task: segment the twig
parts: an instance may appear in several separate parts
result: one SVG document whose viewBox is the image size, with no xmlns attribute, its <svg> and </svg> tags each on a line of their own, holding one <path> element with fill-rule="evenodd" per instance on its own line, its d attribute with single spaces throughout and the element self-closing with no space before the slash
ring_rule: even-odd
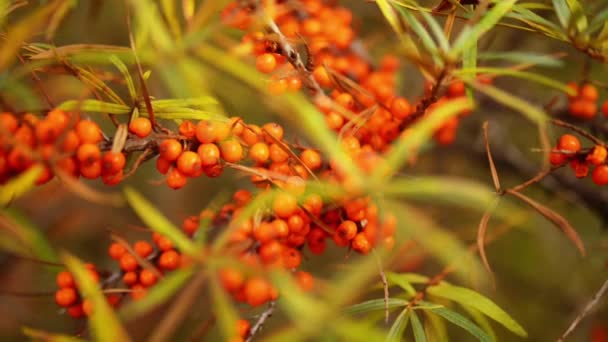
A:
<svg viewBox="0 0 608 342">
<path fill-rule="evenodd" d="M 244 342 L 251 342 L 256 334 L 261 330 L 263 326 L 267 319 L 271 317 L 275 309 L 276 305 L 276 301 L 271 301 L 269 304 L 267 309 L 262 312 L 256 323 L 253 325 L 247 338 Z"/>
<path fill-rule="evenodd" d="M 567 128 L 594 142 L 597 145 L 606 146 L 606 144 L 600 139 L 591 134 L 585 130 L 577 126 L 563 121 L 558 119 L 553 119 L 552 118 L 551 123 L 555 125 Z"/>
<path fill-rule="evenodd" d="M 600 300 L 605 294 L 608 290 L 608 278 L 602 285 L 598 291 L 591 300 L 587 304 L 570 325 L 566 331 L 557 339 L 557 342 L 563 342 L 566 338 L 578 325 L 591 311 L 599 302 Z"/>
<path fill-rule="evenodd" d="M 383 268 L 382 263 L 379 257 L 375 251 L 376 250 L 372 250 L 373 254 L 378 266 L 381 279 L 383 285 L 384 295 L 385 323 L 388 323 L 389 319 L 389 300 L 390 296 L 388 283 L 386 275 Z"/>
</svg>

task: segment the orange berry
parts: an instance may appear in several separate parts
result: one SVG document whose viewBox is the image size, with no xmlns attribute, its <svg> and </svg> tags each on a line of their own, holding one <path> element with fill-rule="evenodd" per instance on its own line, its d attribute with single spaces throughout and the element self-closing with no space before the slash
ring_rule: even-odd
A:
<svg viewBox="0 0 608 342">
<path fill-rule="evenodd" d="M 141 138 L 143 138 L 149 135 L 152 131 L 152 126 L 151 122 L 148 118 L 144 117 L 138 117 L 134 119 L 129 123 L 129 131 L 137 136 Z"/>
<path fill-rule="evenodd" d="M 173 270 L 179 267 L 180 265 L 180 255 L 174 250 L 169 250 L 162 253 L 159 258 L 158 264 L 162 269 L 169 270 Z"/>
<path fill-rule="evenodd" d="M 283 218 L 287 218 L 290 216 L 298 209 L 296 197 L 291 194 L 284 192 L 280 192 L 274 198 L 272 207 L 274 212 L 278 217 Z"/>
<path fill-rule="evenodd" d="M 321 66 L 317 66 L 313 71 L 313 76 L 314 78 L 321 87 L 326 87 L 324 88 L 330 87 L 333 83 L 325 67 Z"/>
<path fill-rule="evenodd" d="M 464 82 L 460 81 L 456 81 L 451 83 L 448 87 L 447 92 L 448 97 L 452 98 L 465 96 L 466 88 Z"/>
<path fill-rule="evenodd" d="M 235 163 L 240 161 L 243 157 L 243 150 L 241 145 L 238 141 L 234 140 L 228 140 L 220 143 L 220 153 L 222 158 L 227 162 Z"/>
<path fill-rule="evenodd" d="M 179 189 L 185 186 L 188 180 L 186 176 L 180 171 L 176 168 L 171 168 L 168 172 L 166 176 L 166 182 L 169 187 L 173 189 Z"/>
<path fill-rule="evenodd" d="M 172 249 L 173 249 L 173 241 L 169 238 L 165 236 L 162 236 L 155 240 L 156 245 L 158 246 L 161 251 L 168 251 Z"/>
<path fill-rule="evenodd" d="M 234 200 L 237 207 L 241 207 L 249 203 L 252 197 L 252 195 L 249 191 L 243 189 L 236 191 L 233 195 L 233 200 Z"/>
<path fill-rule="evenodd" d="M 261 244 L 258 250 L 258 253 L 263 263 L 268 264 L 272 264 L 276 262 L 281 256 L 283 248 L 282 244 L 276 240 L 271 240 L 262 244 Z"/>
<path fill-rule="evenodd" d="M 371 249 L 371 244 L 367 236 L 363 233 L 357 233 L 353 240 L 351 245 L 353 249 L 354 250 L 362 254 L 367 254 Z"/>
<path fill-rule="evenodd" d="M 231 129 L 230 125 L 226 123 L 207 121 L 203 120 L 198 123 L 196 129 L 196 136 L 198 141 L 203 144 L 216 142 L 221 141 L 225 139 L 230 135 Z"/>
<path fill-rule="evenodd" d="M 555 166 L 561 165 L 568 161 L 569 157 L 569 155 L 563 153 L 556 149 L 552 150 L 549 156 L 550 160 L 550 163 Z"/>
<path fill-rule="evenodd" d="M 242 319 L 240 319 L 236 321 L 236 331 L 238 336 L 242 338 L 246 338 L 249 333 L 251 326 L 250 322 L 246 320 Z"/>
<path fill-rule="evenodd" d="M 269 156 L 272 161 L 276 163 L 281 163 L 287 161 L 289 158 L 289 154 L 285 151 L 284 151 L 282 147 L 275 143 L 274 143 L 269 146 Z"/>
<path fill-rule="evenodd" d="M 85 143 L 79 146 L 76 152 L 76 157 L 80 164 L 89 165 L 97 161 L 101 161 L 101 152 L 99 148 L 96 144 Z"/>
<path fill-rule="evenodd" d="M 75 282 L 72 275 L 67 271 L 62 271 L 58 273 L 56 277 L 56 281 L 57 285 L 61 288 L 75 287 Z"/>
<path fill-rule="evenodd" d="M 134 242 L 133 249 L 137 255 L 142 256 L 140 257 L 145 258 L 152 254 L 154 250 L 151 244 L 146 241 L 140 241 Z"/>
<path fill-rule="evenodd" d="M 187 120 L 184 120 L 179 126 L 178 130 L 179 134 L 184 136 L 188 138 L 193 138 L 196 134 L 196 127 L 191 121 Z"/>
<path fill-rule="evenodd" d="M 575 176 L 578 178 L 583 178 L 587 176 L 589 171 L 589 165 L 585 162 L 579 160 L 575 158 L 571 160 L 570 164 L 571 168 L 575 171 Z"/>
<path fill-rule="evenodd" d="M 259 163 L 264 163 L 269 159 L 270 151 L 269 153 L 269 148 L 267 144 L 263 142 L 259 142 L 250 147 L 249 156 L 254 162 Z"/>
<path fill-rule="evenodd" d="M 198 230 L 200 223 L 199 217 L 197 216 L 190 216 L 183 221 L 182 228 L 187 234 L 191 236 L 192 235 Z"/>
<path fill-rule="evenodd" d="M 0 133 L 4 133 L 1 131 L 4 131 L 10 133 L 14 133 L 18 130 L 19 124 L 17 118 L 12 114 L 7 112 L 3 112 L 1 113 L 0 114 Z"/>
<path fill-rule="evenodd" d="M 156 274 L 148 269 L 144 269 L 140 272 L 139 277 L 139 282 L 145 287 L 149 287 L 153 285 L 157 282 L 158 278 Z"/>
<path fill-rule="evenodd" d="M 219 271 L 219 277 L 223 287 L 229 292 L 233 292 L 237 291 L 241 289 L 245 281 L 243 274 L 239 271 L 235 269 L 229 268 L 224 268 Z"/>
<path fill-rule="evenodd" d="M 258 226 L 253 229 L 253 236 L 258 242 L 262 243 L 270 241 L 277 237 L 278 233 L 276 230 L 276 226 L 269 222 L 261 222 Z"/>
<path fill-rule="evenodd" d="M 172 162 L 166 159 L 159 156 L 156 161 L 156 168 L 160 173 L 164 175 L 165 174 L 168 172 L 172 165 Z"/>
<path fill-rule="evenodd" d="M 123 170 L 121 170 L 116 173 L 112 174 L 106 174 L 102 176 L 102 180 L 104 184 L 111 186 L 112 186 L 119 184 L 123 179 L 123 175 L 124 176 Z"/>
<path fill-rule="evenodd" d="M 277 65 L 277 61 L 275 57 L 272 53 L 265 53 L 256 57 L 256 67 L 260 72 L 265 73 L 269 73 L 273 71 L 275 69 Z"/>
<path fill-rule="evenodd" d="M 390 106 L 391 114 L 397 119 L 402 120 L 408 117 L 412 112 L 412 108 L 409 102 L 405 98 L 399 97 L 395 97 L 392 101 Z"/>
<path fill-rule="evenodd" d="M 58 305 L 63 307 L 67 307 L 71 306 L 76 303 L 77 299 L 78 299 L 78 295 L 75 289 L 70 287 L 69 288 L 65 287 L 67 288 L 62 288 L 58 290 L 55 294 L 55 300 Z"/>
<path fill-rule="evenodd" d="M 193 176 L 197 174 L 202 168 L 202 164 L 201 159 L 198 154 L 192 151 L 183 151 L 177 160 L 177 167 L 180 172 L 187 176 Z"/>
<path fill-rule="evenodd" d="M 264 135 L 265 138 L 268 143 L 272 143 L 276 140 L 280 141 L 283 139 L 284 133 L 283 127 L 276 123 L 268 123 L 262 126 L 262 128 L 265 134 Z M 268 135 L 272 136 L 274 139 L 268 137 Z"/>
<path fill-rule="evenodd" d="M 265 279 L 258 277 L 253 277 L 247 280 L 244 286 L 244 290 L 246 301 L 248 304 L 254 307 L 262 305 L 267 302 L 270 298 L 271 286 Z"/>
<path fill-rule="evenodd" d="M 293 248 L 284 248 L 282 254 L 282 259 L 284 267 L 288 269 L 297 268 L 301 263 L 301 258 L 302 260 L 301 254 L 297 249 Z"/>
<path fill-rule="evenodd" d="M 75 125 L 75 130 L 79 138 L 82 143 L 87 143 L 96 144 L 102 141 L 103 137 L 101 131 L 99 127 L 95 122 L 88 120 L 81 120 Z"/>
<path fill-rule="evenodd" d="M 570 112 L 572 116 L 579 118 L 584 118 L 586 113 L 587 101 L 583 99 L 578 98 L 574 98 L 569 104 L 569 112 Z"/>
<path fill-rule="evenodd" d="M 287 84 L 288 90 L 292 91 L 296 91 L 300 89 L 302 85 L 302 83 L 301 79 L 297 76 L 292 76 L 287 78 Z"/>
<path fill-rule="evenodd" d="M 35 127 L 35 136 L 39 143 L 52 143 L 57 137 L 60 133 L 58 128 L 51 122 L 45 119 L 39 122 Z"/>
<path fill-rule="evenodd" d="M 587 155 L 586 160 L 587 161 L 594 165 L 600 165 L 604 163 L 605 162 L 608 155 L 608 151 L 607 150 L 604 146 L 600 145 L 595 145 L 597 146 L 594 146 L 590 153 Z"/>
<path fill-rule="evenodd" d="M 71 130 L 66 132 L 64 139 L 61 145 L 62 147 L 62 151 L 67 152 L 73 152 L 77 150 L 81 143 L 76 132 L 75 132 Z"/>
<path fill-rule="evenodd" d="M 572 81 L 567 83 L 567 88 L 568 88 L 572 91 L 573 95 L 568 95 L 570 101 L 578 97 L 579 87 L 577 83 Z"/>
<path fill-rule="evenodd" d="M 357 233 L 358 228 L 355 222 L 348 220 L 341 222 L 340 224 L 336 230 L 336 235 L 337 235 L 346 240 L 352 240 L 355 236 Z"/>
<path fill-rule="evenodd" d="M 201 164 L 204 166 L 210 166 L 214 165 L 218 163 L 220 158 L 220 151 L 216 144 L 210 143 L 204 143 L 206 144 L 201 144 L 198 148 L 197 152 L 201 160 Z"/>
<path fill-rule="evenodd" d="M 88 165 L 80 165 L 80 174 L 84 177 L 90 179 L 94 179 L 100 177 L 102 172 L 102 165 L 101 160 L 98 160 Z"/>
<path fill-rule="evenodd" d="M 592 173 L 592 179 L 595 184 L 602 186 L 604 185 L 608 185 L 608 165 L 605 164 L 603 165 L 596 166 Z"/>
<path fill-rule="evenodd" d="M 133 255 L 129 254 L 124 254 L 120 259 L 119 261 L 121 269 L 128 272 L 129 271 L 135 271 L 139 266 L 137 260 Z"/>
<path fill-rule="evenodd" d="M 67 314 L 73 318 L 80 318 L 84 317 L 84 312 L 81 304 L 77 304 L 67 308 Z"/>
<path fill-rule="evenodd" d="M 92 316 L 91 315 L 93 312 L 93 306 L 92 302 L 88 299 L 85 299 L 82 303 L 82 309 L 84 313 L 88 316 Z"/>
<path fill-rule="evenodd" d="M 162 158 L 168 161 L 174 161 L 178 159 L 182 152 L 182 146 L 180 142 L 175 139 L 167 139 L 163 140 L 159 146 L 159 153 Z"/>
<path fill-rule="evenodd" d="M 243 130 L 241 134 L 241 138 L 245 143 L 246 145 L 251 146 L 258 142 L 259 141 L 262 134 L 262 131 L 260 127 L 256 125 L 247 125 Z"/>
<path fill-rule="evenodd" d="M 109 248 L 108 253 L 112 259 L 116 260 L 120 260 L 121 257 L 126 253 L 127 253 L 127 249 L 122 245 L 119 243 L 112 243 Z"/>
<path fill-rule="evenodd" d="M 311 149 L 304 149 L 300 155 L 300 158 L 303 164 L 311 170 L 313 171 L 317 170 L 321 167 L 322 163 L 322 160 L 320 155 L 318 152 Z"/>
<path fill-rule="evenodd" d="M 130 272 L 125 272 L 125 273 L 122 278 L 123 283 L 128 286 L 131 286 L 137 283 L 138 281 L 138 277 L 137 273 L 133 271 L 128 271 Z"/>
<path fill-rule="evenodd" d="M 108 151 L 103 155 L 102 160 L 102 174 L 115 174 L 124 169 L 126 163 L 126 159 L 124 154 L 120 152 L 116 152 Z"/>
<path fill-rule="evenodd" d="M 594 85 L 590 84 L 584 84 L 580 89 L 579 94 L 580 98 L 581 98 L 590 102 L 594 102 L 598 100 L 599 94 L 597 89 Z"/>
<path fill-rule="evenodd" d="M 608 100 L 604 101 L 604 102 L 602 106 L 602 112 L 606 118 L 607 116 L 608 118 Z"/>
<path fill-rule="evenodd" d="M 559 150 L 563 150 L 569 152 L 574 153 L 578 152 L 581 148 L 581 144 L 579 140 L 576 136 L 568 134 L 565 134 L 560 137 L 557 147 Z"/>
</svg>

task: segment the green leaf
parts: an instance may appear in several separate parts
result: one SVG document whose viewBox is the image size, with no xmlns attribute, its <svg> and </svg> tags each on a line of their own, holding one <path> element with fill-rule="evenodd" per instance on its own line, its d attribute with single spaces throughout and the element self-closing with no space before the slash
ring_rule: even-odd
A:
<svg viewBox="0 0 608 342">
<path fill-rule="evenodd" d="M 19 239 L 25 244 L 29 252 L 33 254 L 35 257 L 45 261 L 54 262 L 58 262 L 58 258 L 53 248 L 40 229 L 37 227 L 23 215 L 16 210 L 11 208 L 8 208 L 0 210 L 0 216 L 8 221 L 7 224 L 11 225 L 12 229 L 10 230 L 17 234 Z M 48 269 L 56 270 L 56 267 L 49 266 Z"/>
<path fill-rule="evenodd" d="M 57 342 L 84 342 L 85 340 L 80 339 L 73 336 L 48 332 L 27 327 L 22 327 L 22 331 L 24 335 L 28 337 L 34 341 Z"/>
<path fill-rule="evenodd" d="M 420 320 L 414 310 L 411 313 L 411 319 L 414 336 L 416 342 L 425 342 L 427 341 L 425 332 Z"/>
<path fill-rule="evenodd" d="M 514 333 L 525 338 L 527 335 L 526 331 L 519 324 L 497 305 L 489 299 L 482 295 L 472 290 L 465 288 L 442 283 L 428 288 L 427 292 L 435 296 L 445 298 L 476 309 L 498 322 Z"/>
<path fill-rule="evenodd" d="M 132 301 L 121 308 L 120 315 L 126 319 L 131 320 L 136 318 L 158 307 L 172 297 L 176 292 L 182 288 L 185 283 L 189 280 L 194 273 L 193 267 L 183 268 L 166 275 L 153 287 L 149 289 L 146 295 L 143 299 L 136 301 Z"/>
<path fill-rule="evenodd" d="M 542 55 L 534 53 L 522 52 L 517 52 L 502 51 L 498 52 L 484 52 L 479 54 L 478 57 L 479 60 L 489 61 L 494 60 L 502 60 L 519 63 L 529 63 L 535 65 L 549 67 L 560 67 L 564 65 L 564 62 L 561 60 L 553 57 L 549 55 Z"/>
<path fill-rule="evenodd" d="M 566 0 L 571 13 L 571 21 L 570 25 L 575 25 L 578 32 L 583 32 L 587 29 L 588 25 L 588 21 L 581 5 L 578 0 Z"/>
<path fill-rule="evenodd" d="M 419 275 L 413 274 L 409 274 L 405 273 L 403 274 L 391 272 L 387 272 L 386 274 L 389 285 L 396 285 L 400 287 L 404 290 L 411 295 L 415 295 L 416 291 L 411 283 L 416 281 L 412 281 L 412 279 L 417 280 L 411 276 L 415 277 Z M 424 278 L 425 280 L 421 282 L 423 283 L 429 280 L 425 277 L 420 275 L 420 280 Z"/>
<path fill-rule="evenodd" d="M 441 317 L 427 310 L 422 310 L 426 318 L 424 322 L 425 326 L 426 335 L 428 336 L 430 341 L 440 341 L 445 342 L 449 341 L 449 339 L 445 322 Z"/>
<path fill-rule="evenodd" d="M 385 309 L 385 302 L 384 298 L 378 299 L 370 300 L 347 307 L 344 311 L 345 314 L 356 314 Z M 409 302 L 403 299 L 393 298 L 389 298 L 388 303 L 388 307 L 389 309 L 406 306 Z"/>
<path fill-rule="evenodd" d="M 492 75 L 502 75 L 511 76 L 529 81 L 538 83 L 561 91 L 569 94 L 570 95 L 576 95 L 564 83 L 554 80 L 554 79 L 537 74 L 529 72 L 504 68 L 482 67 L 476 68 L 465 68 L 458 70 L 454 70 L 454 75 L 475 75 L 478 73 L 482 73 Z"/>
<path fill-rule="evenodd" d="M 608 22 L 608 7 L 607 7 L 595 15 L 591 21 L 588 28 L 584 31 L 584 33 L 589 34 L 591 34 L 600 29 Z"/>
<path fill-rule="evenodd" d="M 562 27 L 544 18 L 525 7 L 527 6 L 517 4 L 512 8 L 512 12 L 505 16 L 522 22 L 533 28 L 537 32 L 541 33 L 549 37 L 560 40 L 565 41 L 569 40 Z"/>
<path fill-rule="evenodd" d="M 487 317 L 483 315 L 480 311 L 473 308 L 465 305 L 461 305 L 463 308 L 474 321 L 476 323 L 495 341 L 497 340 L 495 332 L 490 322 Z"/>
<path fill-rule="evenodd" d="M 422 44 L 425 49 L 436 61 L 439 67 L 443 65 L 443 61 L 439 57 L 439 52 L 436 43 L 428 32 L 426 28 L 421 25 L 419 21 L 407 10 L 400 11 L 410 27 L 413 31 L 420 39 Z"/>
<path fill-rule="evenodd" d="M 459 55 L 465 50 L 470 48 L 472 44 L 477 42 L 483 35 L 491 29 L 510 11 L 512 7 L 518 0 L 503 0 L 499 2 L 491 9 L 484 14 L 479 22 L 473 26 L 466 26 L 459 35 L 454 43 L 451 53 L 454 55 Z"/>
<path fill-rule="evenodd" d="M 473 77 L 477 76 L 478 72 L 477 67 L 477 53 L 478 49 L 477 42 L 473 42 L 470 48 L 465 50 L 463 53 L 463 69 L 467 69 L 472 71 Z M 466 94 L 468 98 L 474 102 L 473 91 L 470 85 L 466 85 Z"/>
<path fill-rule="evenodd" d="M 380 9 L 383 15 L 392 28 L 397 34 L 399 38 L 403 45 L 405 51 L 411 56 L 415 58 L 419 56 L 419 52 L 417 47 L 410 37 L 404 29 L 405 28 L 399 17 L 397 12 L 387 0 L 377 0 L 376 3 Z"/>
<path fill-rule="evenodd" d="M 472 109 L 473 105 L 468 98 L 458 98 L 446 102 L 441 106 L 433 110 L 431 115 L 427 115 L 413 125 L 409 133 L 404 137 L 399 139 L 393 146 L 386 158 L 386 163 L 381 166 L 377 167 L 372 175 L 371 184 L 379 184 L 390 179 L 392 175 L 398 172 L 405 161 L 433 135 L 436 130 L 440 128 L 443 123 L 450 118 L 458 115 L 467 110 Z"/>
<path fill-rule="evenodd" d="M 444 318 L 448 321 L 464 329 L 474 336 L 479 340 L 483 342 L 493 342 L 492 338 L 480 328 L 468 319 L 465 317 L 455 312 L 444 307 L 438 308 L 432 307 L 427 309 L 428 310 Z"/>
<path fill-rule="evenodd" d="M 571 12 L 566 0 L 552 0 L 553 4 L 554 10 L 559 20 L 562 27 L 562 28 L 566 29 L 569 27 L 571 15 Z"/>
<path fill-rule="evenodd" d="M 440 49 L 446 52 L 450 50 L 450 45 L 448 40 L 444 32 L 437 22 L 430 14 L 425 11 L 421 11 L 420 13 L 425 20 L 428 24 L 435 38 L 439 45 Z"/>
<path fill-rule="evenodd" d="M 12 23 L 3 37 L 2 49 L 0 49 L 0 71 L 5 70 L 16 58 L 18 52 L 22 45 L 26 41 L 48 23 L 49 17 L 53 15 L 64 0 L 56 0 L 47 3 L 45 6 L 38 6 L 37 9 L 16 23 Z"/>
<path fill-rule="evenodd" d="M 115 55 L 110 56 L 110 60 L 115 66 L 122 74 L 126 82 L 128 91 L 132 101 L 137 101 L 137 94 L 135 86 L 132 78 L 125 63 Z"/>
<path fill-rule="evenodd" d="M 87 99 L 83 100 L 69 100 L 62 103 L 57 108 L 67 111 L 78 111 L 98 113 L 119 114 L 131 114 L 131 108 L 125 105 L 91 99 Z"/>
<path fill-rule="evenodd" d="M 155 111 L 159 111 L 167 108 L 190 107 L 197 107 L 204 108 L 210 105 L 218 104 L 218 100 L 210 96 L 203 96 L 199 97 L 192 98 L 174 99 L 165 99 L 153 100 L 151 101 Z"/>
<path fill-rule="evenodd" d="M 0 187 L 0 206 L 5 207 L 18 198 L 33 188 L 37 179 L 42 171 L 42 166 L 35 166 L 30 168 L 5 184 Z"/>
<path fill-rule="evenodd" d="M 78 288 L 84 299 L 90 300 L 92 305 L 93 311 L 88 320 L 93 335 L 97 341 L 105 341 L 109 342 L 118 341 L 129 341 L 131 340 L 119 321 L 111 307 L 102 293 L 98 285 L 92 278 L 82 262 L 77 258 L 67 253 L 62 253 L 61 258 L 68 269 L 73 275 L 76 281 Z"/>
<path fill-rule="evenodd" d="M 385 341 L 388 342 L 401 341 L 403 333 L 408 325 L 409 319 L 411 315 L 411 310 L 409 310 L 406 307 L 399 315 L 395 320 L 392 325 Z"/>
<path fill-rule="evenodd" d="M 134 189 L 130 187 L 125 187 L 124 192 L 128 202 L 142 221 L 151 229 L 171 239 L 182 252 L 192 256 L 198 254 L 198 249 L 194 243 L 178 228 L 175 226 L 163 215 L 147 200 L 138 192 Z"/>
<path fill-rule="evenodd" d="M 213 301 L 213 310 L 218 320 L 221 333 L 225 340 L 227 341 L 235 336 L 235 324 L 238 319 L 238 314 L 230 299 L 218 280 L 216 274 L 210 276 L 211 297 Z"/>
</svg>

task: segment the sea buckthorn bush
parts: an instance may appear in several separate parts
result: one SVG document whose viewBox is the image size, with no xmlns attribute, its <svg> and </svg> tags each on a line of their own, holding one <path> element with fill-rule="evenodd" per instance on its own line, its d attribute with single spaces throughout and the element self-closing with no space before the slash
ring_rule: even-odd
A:
<svg viewBox="0 0 608 342">
<path fill-rule="evenodd" d="M 0 244 L 4 282 L 0 288 L 1 338 L 20 340 L 183 341 L 323 340 L 360 341 L 534 340 L 608 340 L 604 296 L 608 286 L 605 224 L 608 217 L 608 82 L 608 8 L 605 3 L 579 0 L 521 1 L 514 0 L 358 1 L 309 0 L 167 1 L 133 0 L 100 2 L 57 0 L 32 4 L 25 1 L 0 2 L 0 206 Z"/>
</svg>

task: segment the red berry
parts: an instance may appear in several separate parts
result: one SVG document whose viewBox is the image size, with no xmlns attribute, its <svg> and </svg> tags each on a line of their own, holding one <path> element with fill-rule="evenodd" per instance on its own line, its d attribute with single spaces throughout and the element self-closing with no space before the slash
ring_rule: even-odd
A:
<svg viewBox="0 0 608 342">
<path fill-rule="evenodd" d="M 605 164 L 603 165 L 596 166 L 592 173 L 592 179 L 595 184 L 602 186 L 604 185 L 608 185 L 608 165 Z"/>
</svg>

